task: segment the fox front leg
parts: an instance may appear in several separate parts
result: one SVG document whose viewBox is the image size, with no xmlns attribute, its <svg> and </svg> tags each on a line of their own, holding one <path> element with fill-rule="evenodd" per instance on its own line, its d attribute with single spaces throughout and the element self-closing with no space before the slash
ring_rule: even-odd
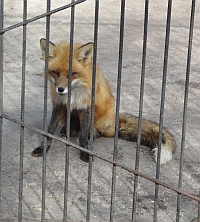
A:
<svg viewBox="0 0 200 222">
<path fill-rule="evenodd" d="M 48 133 L 49 133 L 54 135 L 57 127 L 58 125 L 58 121 L 59 111 L 60 109 L 58 105 L 54 106 L 56 107 L 53 107 L 51 118 L 48 128 Z M 31 155 L 35 157 L 39 157 L 43 156 L 44 145 L 44 141 L 43 141 L 40 146 L 33 150 Z M 47 138 L 47 148 L 46 153 L 48 152 L 51 146 L 52 138 L 48 137 Z"/>
<path fill-rule="evenodd" d="M 88 131 L 90 120 L 90 114 L 89 109 L 84 109 L 86 110 L 81 110 L 80 113 L 79 117 L 80 123 L 80 130 L 79 145 L 84 148 L 87 149 L 88 149 Z M 82 151 L 80 151 L 80 159 L 84 161 L 85 162 L 89 162 L 89 154 L 86 153 Z"/>
</svg>

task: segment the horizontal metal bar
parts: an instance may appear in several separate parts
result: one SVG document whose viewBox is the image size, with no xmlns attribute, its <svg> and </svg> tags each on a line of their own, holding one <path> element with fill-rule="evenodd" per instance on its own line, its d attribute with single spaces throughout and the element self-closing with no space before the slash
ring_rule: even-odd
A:
<svg viewBox="0 0 200 222">
<path fill-rule="evenodd" d="M 42 18 L 53 14 L 66 9 L 81 3 L 87 1 L 85 0 L 77 0 L 77 1 L 60 7 L 52 10 L 48 12 L 41 14 L 32 18 L 28 19 L 25 21 L 17 23 L 16 24 L 3 29 L 0 32 L 0 34 L 4 34 L 6 32 L 21 26 L 26 25 L 27 25 L 27 24 L 40 19 Z"/>
<path fill-rule="evenodd" d="M 200 197 L 194 196 L 196 195 L 189 194 L 185 192 L 180 189 L 173 187 L 161 181 L 150 177 L 144 174 L 130 168 L 122 164 L 115 161 L 110 160 L 106 159 L 95 153 L 87 149 L 85 149 L 67 140 L 65 140 L 56 136 L 55 136 L 37 128 L 33 127 L 18 120 L 10 117 L 4 114 L 3 113 L 0 117 L 4 118 L 12 122 L 20 125 L 28 129 L 32 130 L 45 136 L 47 136 L 58 141 L 63 143 L 69 146 L 71 146 L 81 151 L 83 151 L 99 159 L 116 166 L 129 172 L 135 175 L 139 176 L 152 182 L 156 184 L 160 185 L 169 189 L 176 192 L 177 193 L 183 195 L 196 201 L 200 202 Z"/>
</svg>

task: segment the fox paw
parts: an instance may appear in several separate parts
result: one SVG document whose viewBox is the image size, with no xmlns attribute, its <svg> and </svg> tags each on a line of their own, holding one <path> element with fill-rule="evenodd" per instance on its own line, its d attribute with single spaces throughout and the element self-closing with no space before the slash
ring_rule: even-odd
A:
<svg viewBox="0 0 200 222">
<path fill-rule="evenodd" d="M 64 137 L 66 137 L 66 131 L 65 127 L 62 127 L 60 131 L 59 136 Z"/>
<path fill-rule="evenodd" d="M 85 162 L 88 163 L 89 163 L 89 156 L 91 156 L 87 153 L 82 151 L 80 151 L 80 159 Z M 92 156 L 92 160 L 93 162 L 93 158 Z"/>
<path fill-rule="evenodd" d="M 38 147 L 32 151 L 31 155 L 35 157 L 39 157 L 43 156 L 43 146 L 39 146 L 41 147 Z"/>
</svg>

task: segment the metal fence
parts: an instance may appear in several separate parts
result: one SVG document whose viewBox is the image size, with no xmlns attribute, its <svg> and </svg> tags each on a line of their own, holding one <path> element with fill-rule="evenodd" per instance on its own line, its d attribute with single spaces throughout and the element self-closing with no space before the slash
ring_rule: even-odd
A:
<svg viewBox="0 0 200 222">
<path fill-rule="evenodd" d="M 23 21 L 4 28 L 4 1 L 1 0 L 0 23 L 0 118 L 0 192 L 1 202 L 3 202 L 2 186 L 3 182 L 2 177 L 2 169 L 3 165 L 2 161 L 4 149 L 3 144 L 3 125 L 5 120 L 10 121 L 20 126 L 20 152 L 18 202 L 18 221 L 23 221 L 23 209 L 24 169 L 24 155 L 25 147 L 24 143 L 25 139 L 25 129 L 29 129 L 44 136 L 44 146 L 47 147 L 47 136 L 61 142 L 66 145 L 65 179 L 64 194 L 63 221 L 68 221 L 68 213 L 71 209 L 68 205 L 69 187 L 68 177 L 70 169 L 70 158 L 69 151 L 71 146 L 79 150 L 85 150 L 70 141 L 70 114 L 68 111 L 67 122 L 67 140 L 49 134 L 47 130 L 48 120 L 47 116 L 48 82 L 48 58 L 45 62 L 44 95 L 44 107 L 43 130 L 40 129 L 26 123 L 24 119 L 25 112 L 26 78 L 26 71 L 27 25 L 32 22 L 39 20 L 46 17 L 46 37 L 47 41 L 46 56 L 49 52 L 48 43 L 50 39 L 51 16 L 54 14 L 63 10 L 71 10 L 70 33 L 70 65 L 69 70 L 72 71 L 72 57 L 74 37 L 75 11 L 75 7 L 79 7 L 79 4 L 84 4 L 85 0 L 72 0 L 70 3 L 58 8 L 51 10 L 51 0 L 47 0 L 46 13 L 27 19 L 27 1 L 23 0 Z M 200 222 L 200 196 L 191 194 L 183 189 L 182 184 L 185 145 L 186 141 L 186 126 L 189 86 L 191 58 L 193 39 L 193 34 L 195 10 L 195 0 L 191 0 L 191 8 L 188 44 L 184 97 L 184 104 L 182 122 L 182 133 L 180 149 L 176 149 L 180 154 L 180 160 L 178 186 L 176 187 L 164 182 L 160 178 L 160 152 L 162 140 L 162 133 L 164 113 L 165 102 L 166 82 L 168 70 L 168 63 L 170 36 L 172 5 L 172 0 L 168 0 L 165 40 L 163 68 L 159 128 L 159 143 L 158 160 L 156 166 L 156 174 L 154 178 L 140 171 L 139 166 L 141 164 L 140 157 L 140 142 L 143 108 L 144 89 L 145 83 L 146 60 L 148 36 L 149 4 L 148 0 L 140 3 L 144 5 L 144 16 L 143 39 L 142 60 L 140 89 L 138 129 L 138 134 L 136 150 L 135 168 L 130 168 L 129 164 L 124 164 L 118 161 L 118 123 L 120 106 L 121 84 L 123 64 L 124 29 L 126 6 L 126 0 L 121 0 L 119 48 L 117 85 L 115 134 L 113 156 L 112 160 L 101 156 L 97 152 L 93 151 L 93 131 L 90 132 L 89 149 L 87 152 L 90 156 L 88 168 L 87 183 L 86 217 L 85 221 L 91 221 L 91 214 L 92 184 L 93 182 L 92 177 L 93 167 L 95 163 L 92 159 L 99 159 L 103 164 L 108 163 L 112 166 L 111 184 L 110 217 L 109 221 L 123 221 L 116 218 L 114 213 L 118 210 L 115 206 L 115 201 L 117 182 L 117 169 L 120 168 L 134 175 L 131 221 L 137 221 L 138 187 L 138 179 L 142 178 L 155 184 L 154 201 L 154 212 L 152 212 L 153 217 L 148 221 L 160 221 L 158 216 L 159 200 L 159 188 L 164 187 L 177 193 L 177 206 L 174 210 L 174 220 L 181 221 L 181 198 L 186 197 L 192 200 L 196 203 L 196 212 L 187 212 L 194 215 Z M 19 27 L 23 27 L 22 64 L 21 87 L 21 108 L 20 119 L 14 118 L 4 113 L 4 83 L 4 35 L 8 32 Z M 90 128 L 93 129 L 94 123 L 95 82 L 96 74 L 97 49 L 98 39 L 99 17 L 99 6 L 100 0 L 95 0 L 94 31 L 94 46 L 93 69 L 92 106 L 91 107 L 91 124 Z M 42 168 L 41 221 L 45 221 L 46 198 L 46 187 L 48 179 L 46 173 L 47 164 L 46 153 L 44 151 Z M 68 107 L 70 108 L 71 87 L 69 80 Z M 102 221 L 100 217 L 97 221 Z"/>
</svg>

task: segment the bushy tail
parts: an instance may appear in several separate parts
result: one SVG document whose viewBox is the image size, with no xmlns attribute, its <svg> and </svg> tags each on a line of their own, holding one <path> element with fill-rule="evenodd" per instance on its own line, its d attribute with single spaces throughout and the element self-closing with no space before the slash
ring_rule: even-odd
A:
<svg viewBox="0 0 200 222">
<path fill-rule="evenodd" d="M 119 138 L 134 142 L 137 142 L 138 120 L 138 117 L 136 117 L 132 115 L 124 113 L 121 113 L 119 117 Z M 143 119 L 142 122 L 141 140 L 141 144 L 150 147 L 154 152 L 155 157 L 155 161 L 157 161 L 158 140 L 159 126 L 158 124 L 149 120 Z M 162 132 L 162 138 L 161 153 L 160 164 L 164 164 L 170 160 L 172 159 L 172 155 L 175 151 L 176 145 L 175 141 L 172 135 L 167 129 L 163 127 Z"/>
</svg>

